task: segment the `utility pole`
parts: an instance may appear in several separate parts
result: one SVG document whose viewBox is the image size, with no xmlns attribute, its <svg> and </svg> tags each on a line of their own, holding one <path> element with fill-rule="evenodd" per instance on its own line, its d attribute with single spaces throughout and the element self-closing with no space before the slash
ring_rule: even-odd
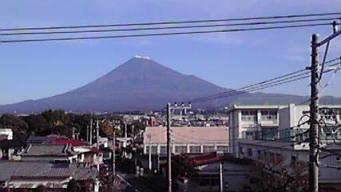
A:
<svg viewBox="0 0 341 192">
<path fill-rule="evenodd" d="M 337 25 L 339 25 L 337 22 L 333 22 L 333 34 L 332 34 L 323 40 L 319 41 L 319 38 L 317 34 L 312 34 L 311 51 L 311 67 L 309 68 L 311 71 L 311 87 L 310 110 L 310 119 L 309 142 L 309 186 L 309 192 L 319 192 L 319 170 L 318 166 L 319 156 L 319 135 L 320 137 L 319 128 L 319 83 L 322 77 L 318 76 L 323 74 L 324 71 L 320 71 L 323 67 L 320 70 L 319 67 L 318 54 L 319 48 L 325 44 L 327 44 L 327 48 L 326 51 L 328 51 L 328 47 L 331 40 L 332 40 L 341 34 L 341 30 L 338 29 Z"/>
<path fill-rule="evenodd" d="M 223 192 L 224 187 L 223 182 L 223 162 L 221 161 L 219 166 L 219 170 L 220 182 L 220 192 Z"/>
<path fill-rule="evenodd" d="M 127 123 L 128 122 L 124 121 L 124 126 L 125 130 L 124 135 L 126 141 L 127 139 Z"/>
<path fill-rule="evenodd" d="M 319 159 L 318 153 L 319 147 L 318 139 L 319 133 L 318 126 L 318 119 L 319 97 L 319 91 L 318 87 L 319 81 L 319 72 L 318 49 L 318 35 L 313 33 L 312 37 L 311 48 L 312 48 L 311 55 L 311 87 L 310 118 L 309 145 L 310 149 L 309 156 L 309 188 L 310 192 L 318 192 L 319 170 L 318 167 L 317 162 Z"/>
<path fill-rule="evenodd" d="M 149 170 L 152 171 L 152 153 L 151 149 L 152 151 L 151 138 L 151 133 L 149 133 L 147 137 L 148 137 L 149 141 Z"/>
<path fill-rule="evenodd" d="M 93 120 L 91 117 L 90 122 L 90 128 L 89 135 L 90 133 L 89 140 L 89 144 L 92 145 L 92 141 L 93 137 L 92 135 L 93 131 Z"/>
<path fill-rule="evenodd" d="M 170 134 L 171 134 L 170 129 L 171 124 L 170 117 L 171 109 L 171 105 L 169 102 L 167 105 L 167 163 L 168 167 L 167 171 L 168 187 L 168 192 L 172 192 L 172 183 L 171 162 L 171 155 L 172 151 Z"/>
<path fill-rule="evenodd" d="M 86 142 L 89 142 L 89 125 L 87 125 L 86 130 Z"/>
<path fill-rule="evenodd" d="M 113 166 L 113 171 L 112 169 L 113 173 L 113 177 L 117 176 L 116 175 L 116 142 L 115 129 L 115 125 L 113 121 L 113 135 L 112 146 L 113 150 L 112 148 L 113 152 L 112 156 Z"/>
<path fill-rule="evenodd" d="M 72 127 L 72 139 L 75 140 L 76 139 L 75 132 L 75 127 Z"/>
<path fill-rule="evenodd" d="M 171 110 L 179 110 L 184 111 L 185 109 L 186 113 L 188 109 L 191 109 L 191 104 L 186 105 L 183 103 L 180 105 L 179 106 L 176 102 L 173 106 L 169 103 L 168 103 L 166 108 L 167 110 L 167 163 L 168 167 L 167 171 L 168 187 L 168 192 L 172 192 L 172 183 L 171 158 L 172 153 L 171 136 Z"/>
<path fill-rule="evenodd" d="M 99 148 L 99 120 L 97 120 L 96 123 L 96 146 L 98 150 Z"/>
</svg>

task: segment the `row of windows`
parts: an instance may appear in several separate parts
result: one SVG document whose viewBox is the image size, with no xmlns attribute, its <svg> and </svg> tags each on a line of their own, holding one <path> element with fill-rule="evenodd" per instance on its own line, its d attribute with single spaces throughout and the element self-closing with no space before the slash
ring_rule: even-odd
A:
<svg viewBox="0 0 341 192">
<path fill-rule="evenodd" d="M 216 149 L 215 146 L 211 145 L 204 145 L 201 151 L 201 146 L 197 145 L 192 145 L 194 146 L 189 146 L 189 152 L 192 153 L 199 153 L 203 152 L 204 153 L 208 153 L 217 151 L 221 151 L 225 153 L 229 152 L 228 151 L 228 146 L 218 145 Z M 179 145 L 174 147 L 174 152 L 177 153 L 187 153 L 187 146 L 183 145 L 184 146 Z M 167 147 L 165 146 L 160 146 L 160 153 L 162 154 L 166 154 L 167 152 Z M 152 146 L 151 148 L 151 152 L 152 154 L 156 154 L 157 152 L 157 146 Z M 149 153 L 149 146 L 147 146 L 146 149 L 146 153 Z"/>
<path fill-rule="evenodd" d="M 242 115 L 241 118 L 243 121 L 256 121 L 257 119 L 257 111 L 255 110 L 251 111 L 242 111 L 241 114 Z M 269 110 L 271 111 L 261 111 L 261 120 L 269 120 L 273 121 L 277 120 L 278 116 L 277 115 L 277 111 L 273 111 Z"/>
</svg>

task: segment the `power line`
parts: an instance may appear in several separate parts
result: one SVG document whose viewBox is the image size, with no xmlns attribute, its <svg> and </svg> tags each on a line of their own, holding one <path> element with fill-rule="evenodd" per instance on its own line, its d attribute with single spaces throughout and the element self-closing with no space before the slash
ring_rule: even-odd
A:
<svg viewBox="0 0 341 192">
<path fill-rule="evenodd" d="M 241 88 L 220 93 L 208 96 L 201 97 L 192 99 L 191 101 L 192 103 L 199 102 L 208 101 L 213 99 L 217 99 L 227 97 L 238 95 L 245 94 L 256 91 L 261 90 L 272 87 L 288 83 L 304 79 L 310 77 L 310 76 L 309 72 L 305 70 L 307 69 L 303 69 L 277 77 L 264 81 L 246 86 L 245 86 Z M 332 63 L 332 64 L 327 65 L 327 67 L 332 67 L 341 64 L 339 60 L 340 60 L 340 57 L 324 62 L 327 63 Z M 331 72 L 328 70 L 326 70 L 322 73 L 326 73 Z M 337 61 L 337 63 L 333 63 L 332 62 L 334 62 Z"/>
<path fill-rule="evenodd" d="M 228 29 L 212 30 L 191 31 L 173 32 L 156 33 L 134 34 L 115 35 L 99 36 L 89 36 L 73 37 L 51 38 L 28 39 L 5 40 L 0 40 L 0 43 L 17 43 L 34 42 L 38 42 L 61 41 L 79 40 L 102 39 L 111 39 L 124 38 L 143 37 L 166 36 L 181 35 L 198 34 L 221 33 L 236 32 L 257 31 L 264 30 L 281 29 L 298 28 L 307 27 L 311 27 L 324 26 L 331 25 L 331 23 L 327 22 L 329 23 L 323 22 L 325 23 L 307 24 L 290 25 L 278 26 L 263 27 L 243 28 Z"/>
<path fill-rule="evenodd" d="M 304 14 L 282 15 L 276 16 L 272 16 L 250 17 L 241 18 L 219 19 L 211 19 L 193 20 L 173 21 L 151 22 L 134 23 L 120 24 L 98 25 L 81 25 L 65 26 L 61 26 L 39 27 L 32 27 L 10 28 L 6 28 L 0 29 L 0 31 L 11 31 L 32 30 L 43 30 L 64 29 L 68 29 L 89 28 L 117 27 L 138 26 L 159 25 L 178 24 L 199 23 L 215 22 L 234 21 L 242 21 L 259 20 L 274 19 L 295 18 L 311 17 L 324 16 L 337 16 L 341 15 L 341 12 L 330 12 L 328 13 L 324 13 Z"/>
<path fill-rule="evenodd" d="M 331 17 L 333 18 L 327 18 L 307 19 L 293 20 L 273 21 L 251 22 L 240 23 L 236 23 L 214 24 L 196 25 L 178 26 L 154 27 L 127 28 L 109 29 L 100 29 L 69 31 L 53 31 L 47 30 L 49 31 L 27 32 L 20 32 L 0 33 L 1 36 L 8 36 L 29 35 L 38 35 L 59 34 L 66 34 L 87 33 L 93 33 L 114 32 L 139 31 L 154 30 L 178 29 L 183 29 L 204 28 L 221 27 L 242 26 L 250 26 L 260 25 L 279 24 L 300 23 L 322 21 L 331 21 L 339 18 L 335 17 Z"/>
</svg>

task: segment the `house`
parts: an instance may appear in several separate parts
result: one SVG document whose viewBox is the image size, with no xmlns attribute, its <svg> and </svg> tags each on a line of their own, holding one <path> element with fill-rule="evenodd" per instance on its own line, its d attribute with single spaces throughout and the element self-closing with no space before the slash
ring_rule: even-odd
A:
<svg viewBox="0 0 341 192">
<path fill-rule="evenodd" d="M 69 146 L 71 151 L 75 153 L 77 156 L 77 163 L 82 165 L 86 167 L 96 166 L 97 167 L 101 164 L 103 163 L 103 154 L 100 150 L 95 147 L 89 145 L 83 141 L 59 137 L 60 138 L 56 138 L 48 140 L 48 144 L 65 146 Z"/>
<path fill-rule="evenodd" d="M 228 131 L 227 127 L 222 126 L 220 127 L 171 127 L 172 135 L 172 153 L 177 154 L 191 154 L 208 153 L 218 151 L 225 153 L 229 152 L 228 151 Z M 167 145 L 167 140 L 166 136 L 167 128 L 165 127 L 146 127 L 143 137 L 144 154 L 148 154 L 150 148 L 152 154 L 166 155 L 167 151 L 166 147 Z"/>
<path fill-rule="evenodd" d="M 47 162 L 6 161 L 5 161 L 0 161 L 0 182 L 1 184 L 0 189 L 8 189 L 10 190 L 15 188 L 16 190 L 21 189 L 35 189 L 41 186 L 48 189 L 48 191 L 64 191 L 67 187 L 69 182 L 73 180 L 80 184 L 82 189 L 81 191 L 89 190 L 90 191 L 98 191 L 98 187 L 99 188 L 97 179 L 98 173 L 96 169 L 78 167 L 74 165 L 66 164 L 55 164 Z"/>
<path fill-rule="evenodd" d="M 47 144 L 29 144 L 26 148 L 20 155 L 22 161 L 37 161 L 56 162 L 75 163 L 77 160 L 77 153 L 73 151 L 70 145 Z"/>
<path fill-rule="evenodd" d="M 14 160 L 18 159 L 18 154 L 22 152 L 24 148 L 25 145 L 26 144 L 17 140 L 0 140 L 0 159 L 7 160 Z"/>
</svg>

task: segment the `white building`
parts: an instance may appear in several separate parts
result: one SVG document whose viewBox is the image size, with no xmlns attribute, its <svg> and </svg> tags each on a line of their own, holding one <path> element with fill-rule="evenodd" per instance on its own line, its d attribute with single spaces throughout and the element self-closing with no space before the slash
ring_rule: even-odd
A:
<svg viewBox="0 0 341 192">
<path fill-rule="evenodd" d="M 0 128 L 0 140 L 13 140 L 13 133 L 12 129 L 6 128 L 7 129 L 2 128 L 1 130 Z"/>
<path fill-rule="evenodd" d="M 282 160 L 285 167 L 299 161 L 304 163 L 309 162 L 309 145 L 308 141 L 309 129 L 309 106 L 305 105 L 299 105 L 291 104 L 286 106 L 240 106 L 234 105 L 229 111 L 229 121 L 230 145 L 234 156 L 241 159 L 246 158 L 267 163 L 272 160 Z M 320 115 L 321 131 L 320 136 L 321 148 L 319 161 L 320 165 L 320 178 L 319 182 L 322 187 L 337 189 L 341 189 L 341 158 L 340 154 L 341 150 L 340 123 L 341 105 L 325 105 L 320 107 Z"/>
<path fill-rule="evenodd" d="M 309 112 L 309 105 L 299 105 L 291 104 L 289 105 L 234 105 L 228 110 L 229 118 L 229 141 L 230 151 L 237 156 L 238 152 L 237 141 L 242 140 L 270 140 L 293 141 L 305 141 L 308 135 L 309 124 L 307 123 Z M 324 142 L 329 142 L 341 141 L 341 132 L 336 130 L 335 123 L 341 120 L 340 113 L 341 115 L 341 105 L 322 105 L 320 108 L 321 119 L 323 120 L 323 124 L 328 125 L 329 130 L 325 129 L 322 129 L 321 137 Z M 332 113 L 329 111 L 335 111 Z"/>
<path fill-rule="evenodd" d="M 211 152 L 220 151 L 226 153 L 228 152 L 228 131 L 227 127 L 172 127 L 172 153 L 176 154 L 191 153 L 195 154 L 202 153 L 207 153 Z M 166 138 L 167 128 L 165 127 L 146 127 L 146 129 L 143 138 L 144 153 L 148 154 L 150 148 L 152 154 L 158 154 L 165 155 L 167 152 L 167 136 Z"/>
<path fill-rule="evenodd" d="M 277 133 L 279 125 L 279 110 L 285 106 L 269 105 L 234 105 L 228 110 L 229 118 L 229 140 L 230 152 L 237 155 L 236 141 L 240 139 L 257 139 L 272 140 L 278 137 Z"/>
<path fill-rule="evenodd" d="M 309 162 L 309 144 L 305 143 L 301 144 L 297 144 L 290 142 L 272 141 L 250 140 L 245 140 L 241 142 L 240 141 L 238 146 L 239 150 L 238 158 L 245 159 L 250 159 L 263 162 L 268 163 L 272 161 L 283 161 L 282 166 L 290 169 L 289 167 L 296 162 Z M 326 150 L 334 152 L 332 153 L 322 151 L 319 153 L 320 157 L 319 162 L 319 183 L 321 188 L 336 189 L 341 190 L 341 156 L 336 154 L 341 154 L 341 145 L 337 144 L 331 144 L 326 146 Z"/>
<path fill-rule="evenodd" d="M 299 105 L 291 104 L 279 110 L 279 126 L 278 130 L 279 134 L 279 138 L 284 141 L 303 141 L 307 139 L 309 134 L 308 131 L 309 127 L 309 123 L 307 123 L 309 119 L 309 105 Z M 327 143 L 340 142 L 341 136 L 340 134 L 341 132 L 336 130 L 338 124 L 341 120 L 341 105 L 321 105 L 320 108 L 320 117 L 322 126 L 321 133 L 321 137 L 322 141 Z"/>
</svg>

